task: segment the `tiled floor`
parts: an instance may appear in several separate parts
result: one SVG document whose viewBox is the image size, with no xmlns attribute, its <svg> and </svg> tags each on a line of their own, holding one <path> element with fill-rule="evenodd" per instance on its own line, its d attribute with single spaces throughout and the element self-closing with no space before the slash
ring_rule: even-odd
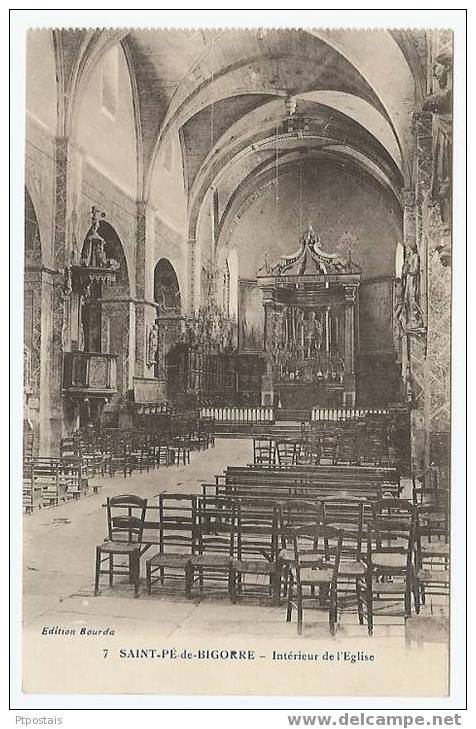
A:
<svg viewBox="0 0 476 729">
<path fill-rule="evenodd" d="M 128 641 L 153 635 L 154 642 L 182 645 L 236 641 L 245 644 L 252 640 L 267 655 L 278 646 L 280 650 L 299 649 L 308 644 L 315 646 L 323 642 L 346 649 L 350 641 L 353 649 L 371 650 L 378 646 L 382 652 L 396 647 L 400 651 L 414 650 L 412 646 L 432 644 L 438 646 L 438 660 L 446 662 L 447 622 L 445 605 L 428 602 L 421 614 L 405 621 L 400 617 L 377 617 L 374 637 L 369 639 L 365 626 L 359 626 L 356 614 L 343 612 L 336 637 L 330 639 L 326 614 L 316 611 L 305 613 L 305 630 L 302 638 L 297 636 L 295 623 L 285 623 L 285 609 L 249 601 L 233 606 L 226 597 L 207 597 L 187 601 L 182 594 L 148 596 L 143 586 L 138 599 L 134 599 L 129 585 L 103 586 L 100 597 L 93 597 L 94 549 L 105 537 L 106 516 L 102 504 L 108 494 L 133 493 L 151 498 L 162 492 L 198 492 L 202 482 L 209 481 L 227 465 L 248 463 L 252 454 L 251 441 L 217 439 L 215 448 L 192 454 L 191 465 L 163 468 L 140 475 L 136 473 L 126 481 L 122 476 L 102 479 L 100 493 L 36 512 L 24 517 L 24 580 L 23 621 L 26 656 L 38 649 L 38 640 L 44 628 L 72 629 L 114 629 L 116 636 L 127 636 Z"/>
</svg>

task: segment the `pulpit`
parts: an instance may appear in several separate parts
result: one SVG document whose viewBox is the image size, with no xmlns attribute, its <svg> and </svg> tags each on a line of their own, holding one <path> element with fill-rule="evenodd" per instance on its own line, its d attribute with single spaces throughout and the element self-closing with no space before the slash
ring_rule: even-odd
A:
<svg viewBox="0 0 476 729">
<path fill-rule="evenodd" d="M 267 263 L 257 274 L 258 284 L 262 290 L 265 313 L 265 351 L 268 364 L 265 390 L 274 392 L 275 405 L 282 408 L 307 409 L 314 406 L 329 407 L 354 407 L 356 394 L 355 371 L 355 357 L 358 327 L 358 289 L 360 282 L 360 269 L 351 259 L 351 255 L 329 254 L 321 249 L 319 238 L 310 225 L 300 239 L 300 248 L 295 254 L 281 258 L 273 267 Z"/>
</svg>

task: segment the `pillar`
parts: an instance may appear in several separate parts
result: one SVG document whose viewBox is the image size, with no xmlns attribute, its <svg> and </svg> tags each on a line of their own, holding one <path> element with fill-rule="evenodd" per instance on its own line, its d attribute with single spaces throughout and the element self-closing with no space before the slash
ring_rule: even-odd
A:
<svg viewBox="0 0 476 729">
<path fill-rule="evenodd" d="M 197 242 L 195 237 L 190 237 L 188 240 L 188 273 L 189 295 L 189 310 L 192 315 L 194 313 L 196 304 L 195 300 L 196 288 L 196 248 Z"/>
<path fill-rule="evenodd" d="M 138 377 L 144 377 L 145 369 L 146 341 L 145 292 L 147 227 L 147 201 L 140 200 L 136 202 L 136 291 L 135 314 L 135 352 L 134 375 Z"/>
<path fill-rule="evenodd" d="M 344 320 L 344 355 L 345 369 L 344 382 L 343 407 L 355 407 L 355 357 L 354 353 L 355 343 L 355 307 L 356 289 L 352 285 L 344 288 L 345 299 Z"/>
</svg>

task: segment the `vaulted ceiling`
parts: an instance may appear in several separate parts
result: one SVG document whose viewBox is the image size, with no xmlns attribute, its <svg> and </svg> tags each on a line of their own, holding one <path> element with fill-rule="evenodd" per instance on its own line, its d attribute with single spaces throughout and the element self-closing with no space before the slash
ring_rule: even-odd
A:
<svg viewBox="0 0 476 729">
<path fill-rule="evenodd" d="M 130 71 L 135 112 L 138 158 L 139 198 L 146 198 L 158 150 L 169 134 L 179 134 L 183 155 L 184 175 L 190 215 L 190 234 L 194 236 L 201 207 L 212 189 L 218 197 L 219 229 L 223 230 L 240 206 L 273 171 L 317 158 L 370 175 L 394 204 L 398 204 L 403 186 L 409 181 L 412 167 L 411 140 L 412 113 L 425 91 L 425 37 L 423 32 L 246 29 L 191 31 L 181 30 L 55 31 L 55 41 L 64 133 L 68 131 L 68 121 L 94 62 L 114 43 L 121 43 Z M 294 109 L 285 106 L 287 97 L 293 97 Z"/>
</svg>

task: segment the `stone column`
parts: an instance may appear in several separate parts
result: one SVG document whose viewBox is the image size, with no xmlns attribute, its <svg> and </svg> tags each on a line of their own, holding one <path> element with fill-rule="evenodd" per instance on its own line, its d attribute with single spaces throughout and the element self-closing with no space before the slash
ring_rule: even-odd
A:
<svg viewBox="0 0 476 729">
<path fill-rule="evenodd" d="M 45 271 L 43 278 L 41 309 L 41 362 L 40 385 L 41 392 L 40 405 L 40 456 L 59 455 L 60 441 L 64 433 L 64 406 L 62 392 L 62 347 L 61 336 L 63 320 L 63 275 Z"/>
<path fill-rule="evenodd" d="M 41 394 L 40 403 L 40 456 L 58 455 L 61 439 L 65 431 L 65 410 L 62 392 L 62 369 L 63 365 L 62 346 L 63 315 L 64 307 L 64 268 L 69 262 L 67 234 L 68 208 L 68 166 L 69 142 L 67 137 L 56 137 L 55 142 L 54 183 L 53 269 L 43 273 L 41 301 L 41 352 L 40 383 Z"/>
<path fill-rule="evenodd" d="M 41 270 L 31 270 L 26 269 L 24 275 L 24 341 L 29 351 L 29 374 L 27 385 L 25 389 L 24 410 L 24 419 L 28 420 L 38 444 L 41 427 L 40 412 L 41 393 L 40 388 L 41 360 L 41 350 L 42 332 L 41 327 L 43 275 Z"/>
<path fill-rule="evenodd" d="M 135 314 L 135 357 L 134 374 L 138 377 L 143 377 L 145 372 L 146 340 L 146 322 L 144 302 L 145 296 L 145 270 L 146 254 L 147 232 L 147 201 L 140 200 L 136 204 L 136 293 Z"/>
<path fill-rule="evenodd" d="M 102 306 L 103 319 L 109 319 L 109 353 L 117 355 L 117 389 L 120 397 L 128 388 L 129 349 L 130 327 L 130 300 L 126 299 L 115 300 L 109 299 L 107 301 L 103 301 Z"/>
<path fill-rule="evenodd" d="M 189 310 L 192 315 L 195 310 L 195 303 L 196 284 L 195 280 L 196 276 L 196 246 L 197 242 L 195 237 L 190 237 L 188 240 L 188 268 L 189 300 Z"/>
<path fill-rule="evenodd" d="M 356 290 L 354 286 L 349 286 L 344 289 L 345 300 L 344 321 L 344 336 L 345 350 L 344 357 L 345 365 L 343 406 L 349 405 L 349 398 L 351 407 L 355 407 L 355 356 L 354 352 L 355 342 L 355 321 L 354 316 L 355 306 Z"/>
</svg>

